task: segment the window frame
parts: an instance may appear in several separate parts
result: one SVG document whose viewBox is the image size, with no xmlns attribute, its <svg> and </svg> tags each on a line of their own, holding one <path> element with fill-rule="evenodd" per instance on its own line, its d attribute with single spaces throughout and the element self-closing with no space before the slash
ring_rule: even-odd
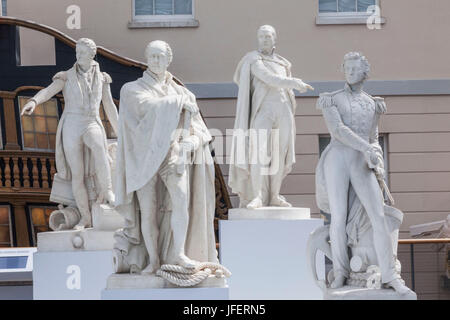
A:
<svg viewBox="0 0 450 320">
<path fill-rule="evenodd" d="M 57 129 L 55 132 L 55 149 L 51 149 L 35 148 L 25 147 L 24 134 L 23 122 L 23 118 L 19 116 L 20 120 L 20 129 L 22 146 L 22 150 L 26 151 L 45 152 L 55 152 L 56 148 L 56 141 Z M 58 98 L 54 97 L 50 99 L 49 100 L 55 100 L 56 104 L 57 111 L 57 115 L 56 117 L 58 122 L 57 126 L 59 126 L 60 117 L 59 110 L 59 103 Z M 20 102 L 20 98 L 29 99 L 33 98 L 25 95 L 18 95 L 16 96 L 19 113 L 20 114 L 21 107 Z M 40 132 L 33 131 L 32 133 L 35 134 Z M 48 138 L 48 135 L 49 137 L 48 131 L 46 133 Z M 45 113 L 44 117 L 46 118 L 47 116 Z M 47 127 L 47 123 L 46 121 L 46 125 Z"/>
<path fill-rule="evenodd" d="M 180 21 L 193 20 L 195 16 L 195 0 L 192 0 L 192 14 L 187 14 L 189 15 L 183 14 L 184 15 L 179 14 L 165 15 L 136 15 L 136 11 L 135 0 L 132 0 L 132 20 L 135 22 L 167 22 L 176 21 L 174 22 Z"/>
<path fill-rule="evenodd" d="M 0 16 L 7 16 L 7 0 L 0 0 L 1 4 L 0 2 Z"/>
<path fill-rule="evenodd" d="M 27 212 L 29 220 L 29 231 L 32 238 L 32 242 L 33 246 L 37 246 L 37 234 L 35 231 L 35 226 L 33 223 L 33 219 L 32 212 L 33 208 L 40 208 L 46 210 L 47 209 L 53 209 L 53 211 L 59 210 L 58 209 L 58 207 L 51 204 L 50 204 L 29 203 L 26 207 L 27 207 Z M 47 232 L 52 231 L 48 225 L 49 229 Z M 45 213 L 45 211 L 44 210 L 44 215 Z"/>
<path fill-rule="evenodd" d="M 12 220 L 13 218 L 11 205 L 2 203 L 4 204 L 0 204 L 0 207 L 4 207 L 8 209 L 9 217 L 9 225 L 10 247 L 14 247 L 15 246 L 14 241 L 13 226 L 13 222 Z M 4 224 L 0 224 L 2 226 L 7 226 Z M 2 248 L 7 248 L 5 247 L 4 247 Z"/>
<path fill-rule="evenodd" d="M 359 11 L 351 12 L 320 12 L 319 0 L 317 0 L 317 11 L 316 24 L 320 25 L 321 24 L 367 24 L 367 19 L 373 15 L 366 12 L 357 12 Z M 381 15 L 381 11 L 380 0 L 375 0 L 375 5 L 380 8 L 380 12 L 381 24 L 385 24 L 385 19 Z"/>
</svg>

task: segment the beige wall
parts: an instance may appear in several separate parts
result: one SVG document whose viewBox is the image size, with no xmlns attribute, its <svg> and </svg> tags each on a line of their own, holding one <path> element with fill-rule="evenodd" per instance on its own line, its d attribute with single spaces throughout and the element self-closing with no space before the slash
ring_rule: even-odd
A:
<svg viewBox="0 0 450 320">
<path fill-rule="evenodd" d="M 338 80 L 342 78 L 339 68 L 343 54 L 350 50 L 360 50 L 368 56 L 373 67 L 372 79 L 424 79 L 447 78 L 450 73 L 450 63 L 446 63 L 450 52 L 450 42 L 446 40 L 450 24 L 448 17 L 450 10 L 450 0 L 399 0 L 391 1 L 381 0 L 382 14 L 388 21 L 381 30 L 368 30 L 365 25 L 344 25 L 318 26 L 314 23 L 319 3 L 315 0 L 285 0 L 281 1 L 265 0 L 195 0 L 195 14 L 200 23 L 199 28 L 170 28 L 128 29 L 127 24 L 131 17 L 131 0 L 16 0 L 8 2 L 8 15 L 31 20 L 54 27 L 75 38 L 84 36 L 93 38 L 98 44 L 131 58 L 142 60 L 144 47 L 150 40 L 159 39 L 169 41 L 176 55 L 171 71 L 185 82 L 230 82 L 238 60 L 248 51 L 256 48 L 256 28 L 263 24 L 272 24 L 277 28 L 279 36 L 277 51 L 292 61 L 294 74 L 308 80 Z M 69 30 L 66 26 L 66 8 L 73 4 L 80 5 L 82 14 L 81 30 Z"/>
</svg>

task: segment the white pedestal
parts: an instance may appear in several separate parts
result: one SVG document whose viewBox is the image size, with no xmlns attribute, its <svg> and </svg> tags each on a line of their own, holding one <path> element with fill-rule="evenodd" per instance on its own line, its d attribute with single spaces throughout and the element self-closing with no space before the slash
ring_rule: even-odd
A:
<svg viewBox="0 0 450 320">
<path fill-rule="evenodd" d="M 220 255 L 221 263 L 226 266 L 232 272 L 232 276 L 227 280 L 230 290 L 230 299 L 262 299 L 323 299 L 323 294 L 311 277 L 307 267 L 306 244 L 310 233 L 318 227 L 323 225 L 323 219 L 309 219 L 309 214 L 307 218 L 287 220 L 274 219 L 256 220 L 221 220 L 219 229 L 220 243 Z M 229 218 L 233 218 L 237 216 L 255 216 L 258 210 L 240 209 L 232 209 L 233 213 Z M 324 255 L 317 255 L 317 272 L 324 277 L 325 271 Z M 274 208 L 263 208 L 272 212 L 267 213 L 272 216 L 281 215 L 286 208 Z M 303 212 L 310 209 L 288 208 L 292 211 Z"/>
<path fill-rule="evenodd" d="M 107 289 L 102 291 L 102 299 L 105 300 L 229 300 L 229 288 L 165 288 L 163 289 Z"/>
<path fill-rule="evenodd" d="M 238 209 L 230 209 L 228 213 L 228 219 L 231 220 L 291 220 L 310 219 L 310 208 L 282 207 L 260 207 L 262 208 L 252 209 L 253 210 L 240 208 Z"/>
<path fill-rule="evenodd" d="M 328 289 L 326 293 L 324 293 L 324 299 L 327 300 L 417 300 L 417 296 L 413 291 L 409 294 L 404 295 L 400 295 L 392 289 L 373 289 L 361 288 L 349 286 L 345 286 L 338 289 Z"/>
<path fill-rule="evenodd" d="M 106 251 L 92 251 L 40 252 L 34 253 L 33 264 L 33 296 L 35 300 L 47 299 L 52 300 L 101 299 L 101 292 L 105 287 L 108 276 L 113 273 L 112 254 L 112 250 Z"/>
</svg>

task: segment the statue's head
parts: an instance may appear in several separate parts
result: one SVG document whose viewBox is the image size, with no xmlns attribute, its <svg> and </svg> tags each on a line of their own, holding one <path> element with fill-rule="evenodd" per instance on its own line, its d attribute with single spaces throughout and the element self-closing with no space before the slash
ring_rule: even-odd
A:
<svg viewBox="0 0 450 320">
<path fill-rule="evenodd" d="M 370 71 L 370 65 L 368 61 L 365 56 L 358 52 L 348 52 L 344 57 L 344 61 L 342 66 L 343 72 L 344 70 L 346 80 L 348 84 L 352 85 L 360 83 L 367 79 Z"/>
<path fill-rule="evenodd" d="M 265 53 L 272 53 L 276 43 L 276 37 L 277 37 L 275 28 L 269 25 L 264 25 L 259 28 L 257 32 L 258 44 L 259 51 Z"/>
<path fill-rule="evenodd" d="M 172 51 L 168 43 L 160 40 L 156 40 L 149 43 L 146 48 L 145 53 L 149 70 L 156 74 L 161 74 L 166 72 L 168 67 L 172 61 L 173 56 Z"/>
<path fill-rule="evenodd" d="M 93 40 L 86 38 L 81 38 L 77 41 L 76 46 L 76 57 L 78 64 L 79 64 L 83 66 L 89 66 L 95 56 L 97 51 L 97 47 Z"/>
</svg>

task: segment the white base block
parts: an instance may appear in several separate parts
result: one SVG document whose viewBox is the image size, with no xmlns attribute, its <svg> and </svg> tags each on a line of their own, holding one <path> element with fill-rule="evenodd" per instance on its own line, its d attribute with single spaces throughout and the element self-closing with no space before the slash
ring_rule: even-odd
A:
<svg viewBox="0 0 450 320">
<path fill-rule="evenodd" d="M 409 294 L 404 295 L 400 295 L 392 289 L 373 289 L 361 288 L 349 286 L 345 286 L 338 289 L 328 289 L 326 293 L 324 293 L 324 299 L 327 300 L 417 300 L 417 296 L 413 291 Z"/>
<path fill-rule="evenodd" d="M 228 213 L 228 220 L 264 220 L 268 219 L 273 220 L 291 220 L 310 219 L 310 208 L 284 207 L 260 207 L 262 208 L 252 209 L 240 208 L 230 209 Z"/>
<path fill-rule="evenodd" d="M 107 289 L 103 290 L 101 296 L 103 300 L 229 300 L 229 290 L 227 287 L 223 288 L 208 288 L 196 287 L 194 288 L 167 288 L 153 289 L 155 288 L 147 289 Z"/>
<path fill-rule="evenodd" d="M 91 251 L 112 250 L 114 245 L 114 241 L 113 237 L 114 231 L 101 231 L 90 228 L 82 230 L 72 230 L 56 231 L 37 233 L 37 244 L 38 252 L 72 251 L 78 251 L 82 250 Z"/>
<path fill-rule="evenodd" d="M 177 286 L 172 284 L 161 277 L 154 275 L 125 274 L 124 274 L 113 274 L 108 277 L 106 290 L 115 289 L 151 289 L 174 288 L 180 288 Z M 226 280 L 224 277 L 218 278 L 214 276 L 210 276 L 199 284 L 190 288 L 214 287 L 218 288 L 222 287 L 223 288 L 227 286 Z"/>
<path fill-rule="evenodd" d="M 232 276 L 227 280 L 230 290 L 230 299 L 254 300 L 277 299 L 323 299 L 323 294 L 313 280 L 307 267 L 306 245 L 310 232 L 323 225 L 323 219 L 304 219 L 302 220 L 221 220 L 219 228 L 220 244 L 220 254 L 221 264 L 225 265 L 232 272 Z M 317 255 L 317 271 L 324 279 L 325 269 L 324 255 Z"/>
<path fill-rule="evenodd" d="M 112 254 L 112 250 L 106 251 L 80 251 L 58 252 L 36 252 L 33 257 L 33 296 L 35 300 L 39 300 L 43 299 L 54 300 L 101 299 L 101 292 L 105 287 L 108 276 L 113 273 Z"/>
</svg>

